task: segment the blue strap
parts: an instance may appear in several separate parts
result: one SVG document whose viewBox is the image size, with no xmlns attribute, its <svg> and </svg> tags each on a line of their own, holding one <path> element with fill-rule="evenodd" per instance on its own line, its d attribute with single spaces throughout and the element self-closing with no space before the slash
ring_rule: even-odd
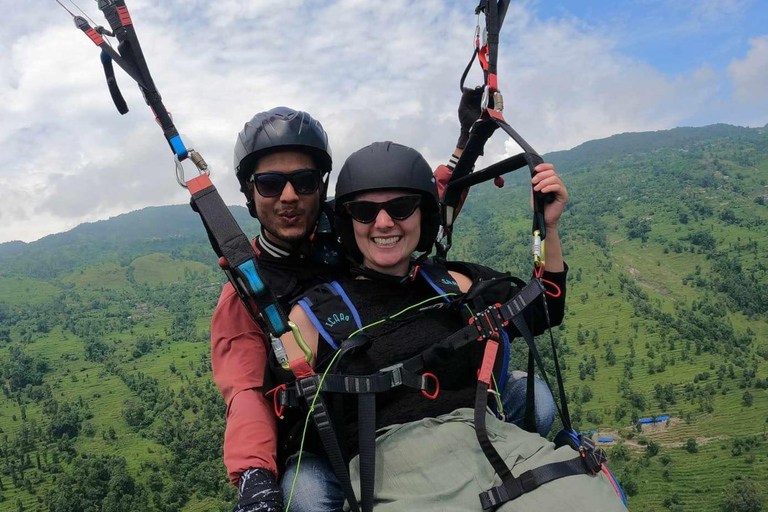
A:
<svg viewBox="0 0 768 512">
<path fill-rule="evenodd" d="M 420 267 L 419 275 L 422 275 L 427 282 L 434 290 L 438 292 L 439 295 L 445 295 L 447 292 L 440 288 L 432 279 L 425 270 L 424 267 Z M 443 298 L 446 302 L 450 302 L 450 298 L 448 296 Z"/>
<path fill-rule="evenodd" d="M 188 155 L 188 151 L 178 134 L 169 140 L 172 149 L 180 161 L 186 159 Z"/>
<path fill-rule="evenodd" d="M 255 295 L 261 295 L 266 289 L 263 281 L 259 275 L 252 259 L 243 263 L 237 267 L 247 279 L 249 284 Z"/>
<path fill-rule="evenodd" d="M 306 299 L 302 299 L 298 301 L 298 304 L 304 311 L 321 336 L 334 350 L 338 350 L 338 346 L 330 335 L 325 329 L 320 321 L 313 311 Z"/>
<path fill-rule="evenodd" d="M 264 311 L 268 318 L 270 324 L 274 327 L 277 332 L 285 332 L 289 329 L 283 322 L 282 317 L 278 311 L 276 304 L 273 303 L 266 307 Z"/>
<path fill-rule="evenodd" d="M 499 387 L 498 392 L 501 393 L 505 388 L 508 378 L 508 373 L 510 354 L 510 339 L 506 331 L 507 330 L 502 329 L 501 332 L 503 343 L 504 351 L 503 364 L 502 362 L 500 381 L 498 385 Z"/>
<path fill-rule="evenodd" d="M 334 282 L 330 283 L 332 288 L 337 292 L 349 309 L 352 314 L 358 329 L 362 329 L 362 323 L 360 318 L 358 312 L 350 300 L 346 293 L 337 281 L 332 281 Z"/>
</svg>

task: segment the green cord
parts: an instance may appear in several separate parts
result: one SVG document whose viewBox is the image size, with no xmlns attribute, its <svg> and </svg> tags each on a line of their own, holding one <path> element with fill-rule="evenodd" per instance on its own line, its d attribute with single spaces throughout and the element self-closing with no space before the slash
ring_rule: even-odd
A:
<svg viewBox="0 0 768 512">
<path fill-rule="evenodd" d="M 341 349 L 338 349 L 323 374 L 309 410 L 306 416 L 303 430 L 301 440 L 295 473 L 292 483 L 288 501 L 284 512 L 288 512 L 291 504 L 303 454 L 303 449 L 310 418 L 315 404 L 323 385 L 325 379 L 334 362 L 341 353 Z M 394 318 L 414 308 L 436 299 L 458 295 L 455 293 L 447 293 L 441 295 L 435 296 L 408 307 L 395 314 L 362 327 L 350 335 L 347 339 L 369 328 Z"/>
<path fill-rule="evenodd" d="M 497 405 L 497 412 L 503 417 L 505 417 L 503 409 L 503 405 L 500 396 L 499 388 L 494 375 L 492 371 L 491 374 L 494 386 L 495 392 L 493 393 L 496 399 Z"/>
<path fill-rule="evenodd" d="M 393 319 L 402 314 L 414 308 L 421 306 L 426 303 L 436 299 L 448 297 L 458 295 L 455 293 L 447 293 L 441 295 L 435 296 L 424 300 L 416 304 L 410 306 L 404 309 L 397 313 L 367 325 L 353 332 L 347 339 L 351 338 L 357 334 L 369 328 L 387 321 Z"/>
</svg>

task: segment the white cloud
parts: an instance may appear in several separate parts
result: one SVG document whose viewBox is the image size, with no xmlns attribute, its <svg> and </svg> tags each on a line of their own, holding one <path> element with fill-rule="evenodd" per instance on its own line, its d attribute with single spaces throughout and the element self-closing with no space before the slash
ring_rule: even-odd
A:
<svg viewBox="0 0 768 512">
<path fill-rule="evenodd" d="M 768 102 L 768 34 L 767 35 L 750 40 L 751 48 L 744 59 L 739 59 L 732 61 L 728 68 L 729 75 L 733 82 L 735 98 L 746 104 L 756 104 Z"/>
<path fill-rule="evenodd" d="M 330 134 L 337 170 L 348 154 L 371 141 L 389 139 L 415 146 L 434 164 L 447 160 L 459 132 L 455 112 L 459 97 L 458 80 L 470 54 L 475 20 L 471 8 L 442 0 L 390 0 L 384 3 L 358 0 L 285 0 L 280 2 L 173 0 L 162 2 L 130 0 L 131 13 L 156 82 L 188 146 L 198 149 L 213 168 L 213 179 L 229 205 L 243 202 L 232 174 L 231 153 L 236 134 L 253 114 L 280 104 L 307 110 L 320 120 Z M 0 36 L 0 139 L 4 157 L 0 164 L 0 188 L 12 191 L 0 207 L 0 240 L 31 239 L 95 219 L 146 206 L 186 202 L 186 193 L 176 185 L 170 152 L 133 82 L 118 69 L 118 80 L 132 112 L 122 118 L 115 111 L 106 88 L 96 48 L 71 25 L 67 15 L 51 2 L 51 9 L 35 3 Z M 717 76 L 708 68 L 670 79 L 651 66 L 619 54 L 615 40 L 573 18 L 543 20 L 530 5 L 514 3 L 507 17 L 501 43 L 500 84 L 505 95 L 506 118 L 539 151 L 567 148 L 587 140 L 620 132 L 670 128 L 702 108 L 717 91 Z M 503 137 L 498 136 L 486 150 L 486 163 L 506 153 Z M 0 0 L 5 12 L 11 12 L 10 0 Z M 476 67 L 468 84 L 480 79 Z M 96 20 L 95 8 L 87 6 Z"/>
</svg>

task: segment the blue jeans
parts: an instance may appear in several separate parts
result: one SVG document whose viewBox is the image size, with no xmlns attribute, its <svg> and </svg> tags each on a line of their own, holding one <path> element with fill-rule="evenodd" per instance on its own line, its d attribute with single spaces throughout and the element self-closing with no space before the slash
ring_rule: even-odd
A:
<svg viewBox="0 0 768 512">
<path fill-rule="evenodd" d="M 299 469 L 299 473 L 288 512 L 341 512 L 345 499 L 343 491 L 332 468 L 326 459 L 311 453 L 304 452 Z M 522 428 L 525 414 L 526 392 L 526 372 L 518 371 L 509 371 L 508 380 L 501 395 L 501 400 L 507 421 Z M 554 421 L 556 412 L 554 399 L 549 389 L 544 382 L 536 377 L 535 382 L 536 427 L 539 434 L 546 437 Z M 288 459 L 285 470 L 280 483 L 287 507 L 293 479 L 296 474 L 297 454 Z"/>
</svg>

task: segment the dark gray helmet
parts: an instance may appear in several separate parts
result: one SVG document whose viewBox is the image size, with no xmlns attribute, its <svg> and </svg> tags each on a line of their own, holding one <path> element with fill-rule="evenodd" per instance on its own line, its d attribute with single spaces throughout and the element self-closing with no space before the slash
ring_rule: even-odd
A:
<svg viewBox="0 0 768 512">
<path fill-rule="evenodd" d="M 431 167 L 419 152 L 407 146 L 387 141 L 374 143 L 359 150 L 350 155 L 341 170 L 337 181 L 335 198 L 336 230 L 349 255 L 361 257 L 354 238 L 351 218 L 345 212 L 343 204 L 361 193 L 380 190 L 404 190 L 416 192 L 422 195 L 421 210 L 422 217 L 420 240 L 415 250 L 429 253 L 436 238 L 440 223 L 438 194 L 435 180 Z"/>
<path fill-rule="evenodd" d="M 321 124 L 306 112 L 293 110 L 287 107 L 277 107 L 267 111 L 256 114 L 244 127 L 238 136 L 234 150 L 234 166 L 241 190 L 246 196 L 252 215 L 255 213 L 247 185 L 247 179 L 253 172 L 259 158 L 277 151 L 299 151 L 309 154 L 314 160 L 319 169 L 328 174 L 332 167 L 332 157 L 327 135 Z"/>
</svg>

